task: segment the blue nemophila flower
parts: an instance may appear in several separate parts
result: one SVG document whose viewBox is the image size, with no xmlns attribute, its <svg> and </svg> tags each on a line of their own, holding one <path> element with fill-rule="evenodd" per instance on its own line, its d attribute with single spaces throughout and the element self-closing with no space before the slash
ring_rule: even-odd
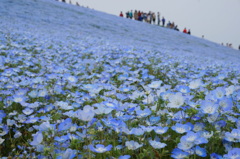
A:
<svg viewBox="0 0 240 159">
<path fill-rule="evenodd" d="M 185 98 L 181 95 L 183 94 L 179 92 L 175 94 L 171 94 L 169 97 L 169 104 L 168 102 L 167 107 L 172 108 L 179 108 L 184 104 Z"/>
<path fill-rule="evenodd" d="M 33 136 L 33 140 L 30 144 L 30 145 L 35 146 L 40 145 L 43 140 L 43 136 L 42 132 L 38 131 L 37 133 L 32 135 Z"/>
<path fill-rule="evenodd" d="M 177 89 L 179 91 L 184 94 L 186 94 L 190 92 L 190 88 L 188 86 L 180 85 L 182 86 L 178 86 Z"/>
<path fill-rule="evenodd" d="M 177 148 L 175 148 L 172 152 L 171 157 L 173 157 L 175 159 L 183 159 L 187 158 L 190 154 L 187 152 L 185 152 Z"/>
<path fill-rule="evenodd" d="M 201 104 L 200 110 L 201 109 L 203 113 L 209 114 L 213 114 L 217 112 L 218 106 L 218 105 L 213 102 L 209 101 L 203 101 Z"/>
<path fill-rule="evenodd" d="M 156 127 L 154 126 L 146 126 L 148 127 L 141 125 L 140 127 L 146 132 L 150 132 Z"/>
<path fill-rule="evenodd" d="M 236 88 L 234 85 L 232 85 L 230 86 L 225 89 L 226 91 L 226 96 L 228 97 L 233 94 Z"/>
<path fill-rule="evenodd" d="M 70 110 L 74 108 L 71 106 L 66 102 L 61 101 L 57 101 L 56 103 L 55 101 L 55 105 L 59 106 L 61 110 L 62 109 L 65 110 Z"/>
<path fill-rule="evenodd" d="M 202 80 L 201 79 L 198 79 L 194 80 L 189 83 L 189 87 L 190 89 L 194 89 L 198 88 L 203 85 Z"/>
<path fill-rule="evenodd" d="M 64 135 L 59 137 L 57 136 L 55 136 L 54 140 L 62 143 L 65 142 L 70 139 L 68 135 Z"/>
<path fill-rule="evenodd" d="M 68 148 L 63 154 L 61 159 L 73 159 L 76 155 L 76 150 L 71 150 L 73 149 Z"/>
<path fill-rule="evenodd" d="M 171 127 L 172 129 L 173 130 L 178 133 L 182 134 L 191 130 L 193 128 L 188 124 L 184 124 L 176 123 L 175 125 Z"/>
<path fill-rule="evenodd" d="M 160 116 L 151 116 L 148 121 L 147 119 L 146 122 L 148 125 L 152 125 L 157 124 L 160 120 Z"/>
<path fill-rule="evenodd" d="M 163 143 L 153 140 L 149 140 L 150 145 L 154 148 L 156 149 L 160 149 L 165 147 L 166 145 L 167 144 Z"/>
<path fill-rule="evenodd" d="M 240 157 L 240 148 L 235 148 L 231 149 L 228 153 L 229 154 L 225 154 L 223 157 L 223 158 L 232 159 L 239 159 Z"/>
<path fill-rule="evenodd" d="M 14 138 L 18 138 L 23 135 L 22 134 L 20 131 L 19 131 L 17 131 L 16 133 L 15 131 Z"/>
<path fill-rule="evenodd" d="M 106 106 L 106 105 L 99 103 L 95 104 L 94 103 L 94 107 L 97 107 L 98 108 L 93 111 L 97 114 L 108 114 L 113 110 L 115 110 L 113 108 L 109 107 Z"/>
<path fill-rule="evenodd" d="M 126 87 L 121 87 L 119 90 L 122 92 L 128 92 L 132 90 L 132 89 L 133 88 L 129 87 L 124 86 Z"/>
<path fill-rule="evenodd" d="M 77 82 L 77 78 L 76 77 L 71 75 L 66 75 L 68 76 L 63 77 L 68 80 L 68 82 L 72 83 L 76 83 Z"/>
<path fill-rule="evenodd" d="M 148 87 L 153 88 L 155 89 L 160 87 L 162 83 L 162 81 L 155 81 L 151 82 L 148 86 Z"/>
<path fill-rule="evenodd" d="M 124 146 L 122 145 L 118 145 L 113 148 L 116 150 L 120 150 L 124 148 Z"/>
<path fill-rule="evenodd" d="M 198 156 L 202 157 L 206 157 L 207 156 L 206 149 L 204 148 L 202 148 L 198 146 L 195 147 L 195 152 Z"/>
<path fill-rule="evenodd" d="M 178 122 L 183 121 L 188 118 L 189 118 L 189 117 L 187 113 L 184 112 L 186 111 L 179 111 L 177 112 L 173 115 L 172 120 L 176 121 L 180 121 Z"/>
<path fill-rule="evenodd" d="M 0 110 L 0 125 L 2 122 L 2 120 L 6 115 L 4 111 L 5 110 Z"/>
<path fill-rule="evenodd" d="M 51 104 L 50 105 L 46 105 L 44 108 L 45 112 L 48 112 L 54 109 L 55 106 Z"/>
<path fill-rule="evenodd" d="M 34 111 L 34 110 L 29 108 L 25 108 L 23 111 L 23 112 L 25 115 L 29 115 L 33 113 Z"/>
<path fill-rule="evenodd" d="M 2 129 L 0 132 L 0 136 L 2 136 L 6 135 L 9 131 L 9 127 L 6 125 L 0 125 L 0 129 Z"/>
<path fill-rule="evenodd" d="M 225 140 L 226 140 L 230 142 L 240 142 L 240 129 L 234 129 L 230 132 L 232 133 L 226 132 L 225 135 Z"/>
<path fill-rule="evenodd" d="M 103 104 L 107 107 L 114 109 L 117 109 L 117 101 L 114 100 L 113 102 L 104 101 Z"/>
<path fill-rule="evenodd" d="M 141 128 L 133 128 L 130 130 L 130 134 L 133 134 L 137 136 L 142 135 L 144 134 L 144 130 Z"/>
<path fill-rule="evenodd" d="M 111 151 L 112 147 L 112 145 L 109 145 L 105 147 L 105 146 L 101 144 L 98 144 L 94 147 L 93 145 L 89 145 L 89 149 L 94 152 L 99 153 L 103 153 L 109 151 Z"/>
<path fill-rule="evenodd" d="M 185 142 L 192 142 L 197 145 L 205 143 L 208 143 L 208 140 L 205 138 L 200 136 L 201 134 L 202 133 L 197 133 L 190 131 L 188 131 L 187 134 L 181 137 L 181 143 L 183 140 L 183 142 L 187 141 Z"/>
<path fill-rule="evenodd" d="M 12 126 L 16 124 L 15 120 L 7 119 L 7 124 L 8 126 Z"/>
<path fill-rule="evenodd" d="M 197 133 L 190 131 L 188 131 L 187 134 L 181 137 L 181 141 L 193 142 L 198 138 L 201 136 Z"/>
<path fill-rule="evenodd" d="M 196 144 L 194 143 L 198 141 L 197 140 L 200 136 L 200 135 L 191 131 L 190 130 L 187 134 L 181 137 L 180 142 L 178 145 L 178 148 L 185 151 L 190 149 Z"/>
<path fill-rule="evenodd" d="M 38 126 L 34 126 L 34 128 L 39 130 L 40 131 L 46 131 L 51 130 L 55 130 L 55 124 L 50 124 L 49 121 L 47 121 L 42 123 Z"/>
<path fill-rule="evenodd" d="M 65 119 L 63 122 L 60 123 L 58 127 L 58 131 L 62 131 L 70 129 L 72 125 L 72 119 L 70 118 Z"/>
<path fill-rule="evenodd" d="M 228 98 L 222 98 L 219 102 L 220 109 L 222 110 L 222 113 L 224 113 L 228 111 L 232 110 L 233 104 L 233 103 L 232 99 Z"/>
<path fill-rule="evenodd" d="M 224 88 L 222 87 L 217 87 L 213 92 L 214 97 L 217 99 L 221 99 L 225 96 L 226 92 Z"/>
<path fill-rule="evenodd" d="M 130 159 L 132 157 L 129 155 L 122 155 L 124 156 L 119 156 L 119 158 L 117 159 Z"/>
<path fill-rule="evenodd" d="M 147 117 L 148 116 L 152 113 L 150 109 L 148 108 L 147 108 L 143 110 L 137 110 L 136 113 L 139 119 L 140 118 Z"/>
<path fill-rule="evenodd" d="M 169 127 L 164 127 L 158 126 L 154 128 L 154 131 L 158 134 L 163 134 L 167 132 L 168 128 Z"/>
<path fill-rule="evenodd" d="M 212 130 L 211 132 L 205 131 L 199 131 L 198 134 L 202 137 L 208 139 L 212 137 L 214 133 L 213 132 Z"/>
<path fill-rule="evenodd" d="M 95 114 L 93 107 L 89 106 L 86 106 L 82 109 L 84 110 L 78 110 L 76 113 L 76 117 L 80 119 L 80 120 L 87 121 L 91 121 L 93 118 Z"/>
<path fill-rule="evenodd" d="M 38 121 L 39 119 L 39 117 L 30 117 L 23 123 L 34 123 Z"/>
<path fill-rule="evenodd" d="M 139 144 L 139 143 L 132 140 L 130 141 L 126 141 L 125 144 L 126 147 L 131 150 L 135 150 L 143 146 L 143 144 Z"/>
<path fill-rule="evenodd" d="M 26 97 L 23 95 L 14 95 L 13 97 L 13 101 L 17 103 L 24 103 L 26 101 Z"/>
<path fill-rule="evenodd" d="M 204 129 L 205 125 L 204 123 L 200 123 L 198 122 L 195 124 L 194 125 L 193 131 L 198 132 L 198 131 L 202 131 Z"/>
<path fill-rule="evenodd" d="M 122 81 L 127 79 L 129 77 L 128 74 L 122 74 L 118 76 L 118 80 Z"/>
<path fill-rule="evenodd" d="M 48 91 L 45 89 L 41 89 L 43 90 L 39 90 L 38 95 L 40 97 L 44 97 L 48 95 Z"/>
</svg>

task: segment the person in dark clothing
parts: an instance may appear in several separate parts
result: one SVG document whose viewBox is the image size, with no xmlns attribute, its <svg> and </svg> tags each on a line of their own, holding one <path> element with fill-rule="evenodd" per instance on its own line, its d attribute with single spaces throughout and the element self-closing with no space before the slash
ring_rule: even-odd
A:
<svg viewBox="0 0 240 159">
<path fill-rule="evenodd" d="M 240 49 L 240 44 L 239 46 L 239 51 Z"/>
<path fill-rule="evenodd" d="M 152 18 L 153 24 L 155 24 L 156 16 L 154 12 L 152 14 Z"/>
<path fill-rule="evenodd" d="M 174 28 L 174 30 L 179 31 L 177 24 Z"/>
<path fill-rule="evenodd" d="M 190 28 L 187 33 L 190 35 L 191 35 L 191 33 Z"/>
<path fill-rule="evenodd" d="M 129 11 L 127 11 L 126 14 L 126 18 L 130 18 Z"/>
</svg>

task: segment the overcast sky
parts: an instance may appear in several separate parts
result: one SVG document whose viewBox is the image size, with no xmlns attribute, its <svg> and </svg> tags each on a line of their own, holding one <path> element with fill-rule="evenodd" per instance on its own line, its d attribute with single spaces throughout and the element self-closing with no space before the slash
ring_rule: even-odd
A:
<svg viewBox="0 0 240 159">
<path fill-rule="evenodd" d="M 146 12 L 150 11 L 157 12 L 161 12 L 161 17 L 164 16 L 167 22 L 169 21 L 173 22 L 178 25 L 179 29 L 182 31 L 185 27 L 191 30 L 193 36 L 202 37 L 203 34 L 206 39 L 221 44 L 231 43 L 236 50 L 240 44 L 240 0 L 71 0 L 73 3 L 78 2 L 82 6 L 88 7 L 97 10 L 116 15 L 118 16 L 121 10 L 124 13 L 130 10 L 140 10 Z M 67 2 L 70 0 L 66 0 Z"/>
</svg>

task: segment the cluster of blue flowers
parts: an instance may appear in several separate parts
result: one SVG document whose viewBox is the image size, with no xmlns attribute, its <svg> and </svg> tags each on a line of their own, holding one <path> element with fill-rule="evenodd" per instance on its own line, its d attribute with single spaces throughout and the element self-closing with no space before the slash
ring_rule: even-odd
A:
<svg viewBox="0 0 240 159">
<path fill-rule="evenodd" d="M 238 68 L 218 65 L 202 69 L 192 63 L 181 63 L 176 59 L 158 52 L 149 52 L 145 55 L 143 50 L 126 50 L 116 53 L 108 53 L 117 51 L 113 48 L 105 48 L 101 45 L 98 46 L 103 53 L 94 52 L 89 48 L 73 48 L 69 46 L 62 46 L 57 43 L 51 43 L 52 48 L 47 44 L 43 44 L 36 40 L 25 37 L 25 43 L 21 43 L 22 35 L 12 34 L 1 38 L 1 65 L 0 69 L 1 75 L 0 90 L 1 98 L 0 123 L 0 143 L 4 150 L 2 156 L 34 157 L 43 158 L 49 156 L 55 156 L 59 158 L 90 157 L 103 157 L 108 158 L 113 157 L 126 158 L 144 156 L 158 157 L 167 156 L 174 158 L 185 158 L 190 156 L 224 158 L 232 158 L 239 156 L 240 128 L 239 115 L 240 111 L 240 93 L 239 80 L 240 74 Z M 138 52 L 142 52 L 141 56 Z"/>
<path fill-rule="evenodd" d="M 192 57 L 169 54 L 156 50 L 149 50 L 134 46 L 123 46 L 117 43 L 109 44 L 106 39 L 91 37 L 87 34 L 75 35 L 79 38 L 70 38 L 73 34 L 60 32 L 53 29 L 47 30 L 43 28 L 37 29 L 30 25 L 20 31 L 11 24 L 6 24 L 10 30 L 0 30 L 0 153 L 0 157 L 5 158 L 12 156 L 22 158 L 53 158 L 62 159 L 85 158 L 117 158 L 121 159 L 136 158 L 173 158 L 177 159 L 190 158 L 202 158 L 233 159 L 240 158 L 240 68 L 238 64 L 207 61 L 203 63 L 194 62 Z M 67 42 L 61 42 L 67 38 Z"/>
</svg>

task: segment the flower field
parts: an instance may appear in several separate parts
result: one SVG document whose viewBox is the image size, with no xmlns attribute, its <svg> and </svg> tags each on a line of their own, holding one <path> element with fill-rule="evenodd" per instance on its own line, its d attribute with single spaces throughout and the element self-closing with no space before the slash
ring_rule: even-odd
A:
<svg viewBox="0 0 240 159">
<path fill-rule="evenodd" d="M 193 159 L 203 158 L 224 159 L 240 159 L 240 65 L 230 58 L 225 61 L 221 59 L 212 60 L 211 54 L 216 54 L 213 49 L 209 54 L 211 58 L 189 55 L 180 50 L 176 53 L 165 47 L 154 49 L 137 45 L 126 45 L 121 37 L 107 34 L 114 39 L 112 43 L 106 36 L 99 33 L 95 36 L 88 30 L 73 36 L 74 31 L 64 32 L 56 30 L 53 22 L 51 29 L 46 29 L 42 21 L 27 25 L 16 18 L 15 21 L 20 23 L 1 23 L 0 38 L 0 158 L 44 158 L 71 159 L 75 158 L 120 159 L 136 158 L 141 159 L 150 158 L 154 159 L 158 158 Z M 65 5 L 54 2 L 49 3 L 61 7 Z M 229 51 L 226 56 L 237 56 Z M 36 28 L 36 24 L 41 24 L 42 27 Z M 40 4 L 48 1 L 38 0 Z M 189 46 L 194 52 L 195 48 Z M 197 50 L 202 50 L 200 45 Z M 25 5 L 32 3 L 27 1 Z M 166 41 L 163 45 L 169 45 Z M 3 0 L 10 3 L 10 0 Z M 236 60 L 240 58 L 238 54 Z"/>
</svg>

